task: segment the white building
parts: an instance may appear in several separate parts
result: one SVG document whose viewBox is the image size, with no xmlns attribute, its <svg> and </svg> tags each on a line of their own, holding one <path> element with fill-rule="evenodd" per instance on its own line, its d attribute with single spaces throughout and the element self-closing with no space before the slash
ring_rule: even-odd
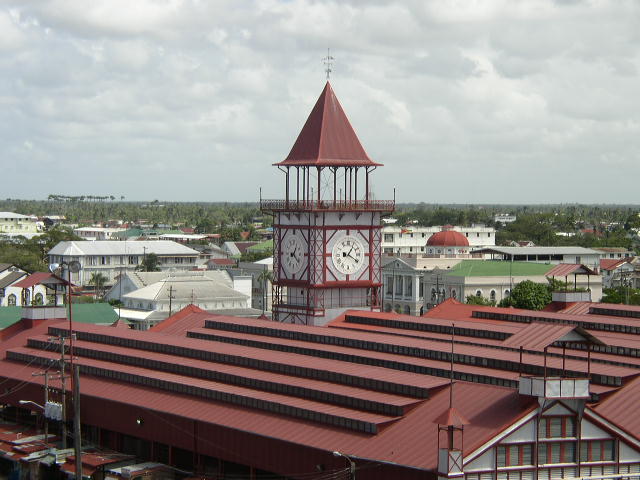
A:
<svg viewBox="0 0 640 480">
<path fill-rule="evenodd" d="M 115 228 L 97 227 L 94 226 L 90 227 L 81 227 L 73 229 L 73 233 L 78 236 L 85 240 L 89 240 L 93 241 L 100 240 L 117 240 L 116 234 L 123 232 L 127 230 L 126 228 Z"/>
<path fill-rule="evenodd" d="M 394 312 L 412 315 L 421 315 L 424 311 L 424 278 L 429 275 L 435 269 L 447 270 L 454 267 L 462 259 L 450 258 L 428 258 L 413 256 L 387 258 L 383 260 L 384 264 L 382 270 L 383 275 L 382 306 L 384 312 Z"/>
<path fill-rule="evenodd" d="M 599 268 L 601 253 L 595 250 L 582 247 L 566 246 L 558 247 L 496 247 L 484 248 L 473 250 L 473 254 L 483 254 L 485 258 L 512 261 L 533 262 L 555 264 L 563 263 L 570 264 L 582 264 L 597 271 Z"/>
<path fill-rule="evenodd" d="M 516 221 L 517 219 L 516 215 L 513 214 L 509 214 L 502 213 L 494 215 L 494 222 L 497 223 L 502 223 L 503 225 L 508 223 L 512 223 Z"/>
<path fill-rule="evenodd" d="M 0 235 L 9 237 L 22 236 L 30 238 L 42 234 L 43 226 L 42 222 L 38 222 L 37 218 L 12 212 L 0 212 Z"/>
<path fill-rule="evenodd" d="M 193 270 L 198 262 L 199 252 L 178 243 L 170 241 L 131 241 L 97 240 L 95 241 L 69 241 L 61 242 L 49 251 L 49 263 L 57 263 L 78 261 L 81 267 L 80 271 L 71 275 L 71 282 L 82 287 L 90 286 L 91 275 L 98 272 L 107 278 L 106 285 L 113 285 L 118 275 L 124 272 L 133 271 L 141 264 L 145 256 L 152 253 L 158 257 L 158 265 L 163 272 Z"/>
<path fill-rule="evenodd" d="M 119 299 L 125 305 L 117 309 L 119 316 L 134 325 L 135 329 L 145 330 L 158 323 L 174 313 L 191 304 L 208 311 L 242 315 L 251 314 L 251 276 L 230 275 L 226 270 L 213 271 L 169 273 L 165 272 L 131 272 L 124 274 L 105 296 L 106 300 Z"/>
<path fill-rule="evenodd" d="M 460 232 L 468 241 L 471 248 L 491 247 L 495 245 L 495 228 L 482 225 L 473 225 L 469 227 L 453 226 L 433 226 L 429 227 L 413 226 L 402 227 L 394 225 L 387 225 L 382 228 L 383 239 L 382 240 L 382 249 L 383 253 L 400 255 L 413 254 L 428 254 L 427 242 L 431 236 L 442 231 L 445 228 L 454 231 Z"/>
</svg>

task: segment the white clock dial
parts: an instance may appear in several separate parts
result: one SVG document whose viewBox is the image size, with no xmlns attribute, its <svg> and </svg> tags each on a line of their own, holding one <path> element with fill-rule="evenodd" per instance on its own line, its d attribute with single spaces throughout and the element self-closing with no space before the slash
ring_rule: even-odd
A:
<svg viewBox="0 0 640 480">
<path fill-rule="evenodd" d="M 347 235 L 339 239 L 334 245 L 332 251 L 332 261 L 335 268 L 341 273 L 350 275 L 356 273 L 364 266 L 365 252 L 363 244 L 354 236 Z"/>
<path fill-rule="evenodd" d="M 304 260 L 304 242 L 300 235 L 296 234 L 289 234 L 284 238 L 281 252 L 282 250 L 282 263 L 285 270 L 290 276 L 297 273 L 302 269 Z"/>
</svg>

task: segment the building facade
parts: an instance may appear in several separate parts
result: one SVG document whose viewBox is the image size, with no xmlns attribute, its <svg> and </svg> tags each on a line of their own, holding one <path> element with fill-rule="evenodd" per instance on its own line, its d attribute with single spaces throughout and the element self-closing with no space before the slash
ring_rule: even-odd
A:
<svg viewBox="0 0 640 480">
<path fill-rule="evenodd" d="M 400 255 L 415 254 L 436 254 L 435 250 L 429 251 L 427 244 L 430 237 L 442 231 L 445 226 L 433 226 L 429 227 L 413 226 L 402 227 L 394 225 L 385 225 L 382 230 L 382 247 L 383 253 Z M 451 230 L 459 232 L 468 240 L 470 249 L 495 246 L 495 228 L 482 225 L 473 225 L 469 227 L 461 226 L 452 226 Z"/>
<path fill-rule="evenodd" d="M 153 253 L 158 257 L 158 267 L 164 272 L 193 270 L 198 264 L 199 252 L 178 243 L 170 241 L 135 241 L 131 242 L 110 240 L 98 241 L 69 241 L 61 242 L 49 251 L 49 264 L 76 261 L 80 263 L 80 270 L 71 274 L 71 282 L 83 288 L 91 286 L 91 279 L 93 274 L 101 274 L 106 278 L 105 285 L 110 286 L 114 284 L 117 278 L 121 273 L 135 271 L 143 261 L 146 255 Z"/>
</svg>

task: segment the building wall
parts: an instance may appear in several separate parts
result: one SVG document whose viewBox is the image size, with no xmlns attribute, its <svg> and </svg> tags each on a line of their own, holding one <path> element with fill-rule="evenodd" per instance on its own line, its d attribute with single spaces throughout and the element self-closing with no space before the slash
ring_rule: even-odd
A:
<svg viewBox="0 0 640 480">
<path fill-rule="evenodd" d="M 438 226 L 428 227 L 412 227 L 384 226 L 382 229 L 382 245 L 383 253 L 406 254 L 428 254 L 426 245 L 427 241 L 432 235 L 441 231 L 442 227 Z M 470 248 L 475 248 L 495 246 L 495 229 L 491 227 L 481 226 L 464 227 L 456 226 L 452 229 L 465 235 L 469 242 Z"/>
<path fill-rule="evenodd" d="M 0 212 L 0 233 L 24 234 L 29 233 L 38 233 L 40 230 L 36 219 L 30 217 L 18 215 L 15 216 L 11 215 L 6 215 L 7 212 Z M 2 213 L 5 213 L 4 217 Z"/>
<path fill-rule="evenodd" d="M 76 256 L 60 255 L 49 255 L 49 263 L 58 263 L 76 261 L 80 263 L 81 267 L 80 271 L 72 274 L 71 282 L 82 287 L 91 286 L 90 281 L 93 273 L 99 273 L 103 275 L 107 278 L 106 285 L 109 286 L 113 285 L 117 276 L 124 272 L 133 272 L 142 263 L 143 255 L 80 255 Z M 197 255 L 158 255 L 159 266 L 162 271 L 190 271 L 195 267 L 197 260 Z"/>
</svg>

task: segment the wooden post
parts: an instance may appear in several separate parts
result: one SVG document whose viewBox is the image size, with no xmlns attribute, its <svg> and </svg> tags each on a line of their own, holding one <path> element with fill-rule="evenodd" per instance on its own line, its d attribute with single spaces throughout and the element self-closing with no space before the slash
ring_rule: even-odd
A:
<svg viewBox="0 0 640 480">
<path fill-rule="evenodd" d="M 73 371 L 73 387 L 74 409 L 74 439 L 75 461 L 76 480 L 82 480 L 82 463 L 81 440 L 80 404 L 79 372 L 79 366 L 74 364 Z"/>
</svg>

